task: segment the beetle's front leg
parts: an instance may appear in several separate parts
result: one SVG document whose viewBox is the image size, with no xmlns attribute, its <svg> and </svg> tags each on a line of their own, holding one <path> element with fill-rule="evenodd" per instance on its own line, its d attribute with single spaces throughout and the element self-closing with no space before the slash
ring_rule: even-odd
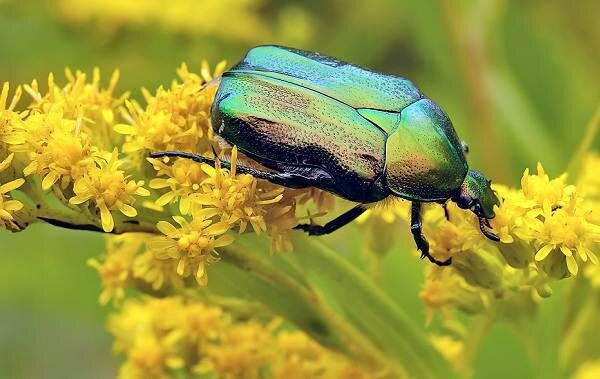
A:
<svg viewBox="0 0 600 379">
<path fill-rule="evenodd" d="M 431 262 L 437 265 L 442 266 L 446 266 L 451 264 L 451 258 L 444 261 L 439 261 L 429 254 L 429 245 L 427 240 L 422 232 L 421 209 L 421 203 L 417 202 L 413 202 L 411 209 L 411 231 L 417 247 L 417 249 L 421 251 L 421 258 L 427 257 Z"/>
</svg>

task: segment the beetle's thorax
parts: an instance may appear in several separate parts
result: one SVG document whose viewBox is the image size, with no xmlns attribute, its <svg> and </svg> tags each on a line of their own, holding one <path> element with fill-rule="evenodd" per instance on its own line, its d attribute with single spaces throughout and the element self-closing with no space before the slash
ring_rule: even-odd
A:
<svg viewBox="0 0 600 379">
<path fill-rule="evenodd" d="M 458 138 L 449 119 L 436 103 L 425 98 L 415 102 L 403 110 L 400 117 L 399 124 L 394 133 L 389 136 L 386 143 L 386 166 L 385 173 L 388 188 L 394 195 L 417 201 L 438 201 L 448 199 L 455 195 L 463 182 L 468 170 L 467 163 Z"/>
</svg>

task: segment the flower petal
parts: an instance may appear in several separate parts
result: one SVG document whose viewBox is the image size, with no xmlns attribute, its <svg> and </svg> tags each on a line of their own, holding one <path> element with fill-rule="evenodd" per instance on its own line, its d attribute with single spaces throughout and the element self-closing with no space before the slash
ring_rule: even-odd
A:
<svg viewBox="0 0 600 379">
<path fill-rule="evenodd" d="M 178 232 L 177 228 L 168 222 L 166 221 L 159 221 L 156 225 L 157 229 L 162 233 L 170 237 L 174 236 L 178 234 Z"/>
<path fill-rule="evenodd" d="M 552 245 L 548 244 L 539 249 L 535 256 L 535 260 L 537 261 L 541 261 L 544 260 L 553 249 L 554 248 Z"/>
</svg>

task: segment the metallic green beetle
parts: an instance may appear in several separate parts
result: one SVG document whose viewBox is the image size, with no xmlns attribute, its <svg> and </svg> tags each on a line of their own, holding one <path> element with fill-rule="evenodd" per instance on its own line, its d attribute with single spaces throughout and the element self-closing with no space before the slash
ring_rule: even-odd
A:
<svg viewBox="0 0 600 379">
<path fill-rule="evenodd" d="M 499 201 L 490 187 L 490 181 L 476 171 L 469 171 L 465 151 L 448 117 L 438 105 L 423 95 L 410 81 L 400 77 L 381 74 L 317 53 L 277 46 L 258 46 L 250 50 L 241 62 L 222 75 L 212 110 L 212 123 L 218 135 L 249 157 L 272 171 L 263 171 L 250 167 L 238 167 L 238 171 L 290 188 L 317 187 L 360 204 L 324 225 L 301 224 L 296 227 L 312 235 L 327 234 L 347 224 L 366 210 L 364 205 L 382 200 L 389 196 L 396 196 L 412 201 L 411 228 L 418 249 L 433 262 L 440 265 L 448 265 L 450 261 L 438 261 L 429 255 L 429 247 L 421 229 L 421 203 L 436 202 L 443 204 L 450 199 L 464 209 L 470 209 L 478 216 L 481 232 L 496 242 L 499 238 L 485 228 L 494 216 L 493 206 Z M 214 163 L 213 159 L 184 152 L 155 152 L 152 157 L 179 156 L 201 162 Z"/>
</svg>

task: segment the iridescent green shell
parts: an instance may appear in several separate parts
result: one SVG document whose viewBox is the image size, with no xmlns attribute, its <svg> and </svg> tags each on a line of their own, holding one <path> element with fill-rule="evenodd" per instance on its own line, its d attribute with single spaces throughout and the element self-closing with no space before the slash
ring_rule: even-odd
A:
<svg viewBox="0 0 600 379">
<path fill-rule="evenodd" d="M 424 97 L 411 82 L 403 78 L 373 72 L 320 54 L 276 46 L 260 46 L 250 50 L 242 61 L 224 74 L 213 105 L 212 116 L 213 125 L 217 133 L 250 157 L 265 166 L 280 172 L 293 172 L 324 179 L 314 181 L 314 186 L 333 192 L 349 200 L 366 203 L 380 200 L 392 194 L 412 200 L 432 201 L 450 198 L 460 186 L 468 170 L 459 140 L 448 118 L 436 104 Z"/>
</svg>

